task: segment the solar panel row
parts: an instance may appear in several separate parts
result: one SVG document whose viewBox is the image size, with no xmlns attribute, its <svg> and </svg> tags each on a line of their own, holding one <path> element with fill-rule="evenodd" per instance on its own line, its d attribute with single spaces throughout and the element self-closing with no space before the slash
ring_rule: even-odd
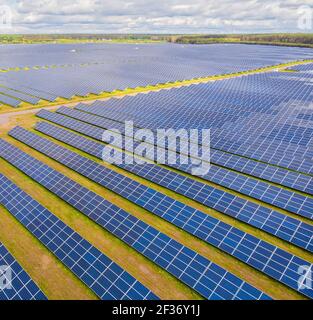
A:
<svg viewBox="0 0 313 320">
<path fill-rule="evenodd" d="M 8 133 L 13 137 L 72 169 L 138 205 L 161 217 L 175 225 L 207 242 L 236 257 L 268 275 L 298 291 L 299 267 L 303 265 L 311 265 L 309 263 L 254 237 L 188 206 L 126 177 L 100 165 L 90 160 L 20 127 L 16 127 Z M 313 298 L 313 291 L 307 290 L 307 294 L 312 294 Z"/>
<path fill-rule="evenodd" d="M 12 97 L 19 100 L 33 104 L 37 104 L 40 100 L 41 99 L 28 95 L 27 95 L 21 92 L 14 90 L 6 88 L 0 87 L 0 93 L 3 93 Z"/>
<path fill-rule="evenodd" d="M 216 183 L 239 192 L 280 208 L 311 219 L 313 218 L 313 199 L 297 193 L 274 186 L 268 183 L 248 177 L 236 172 L 230 171 L 222 167 L 212 165 L 208 173 L 202 176 L 203 179 Z M 124 133 L 124 125 L 120 123 L 82 112 L 68 108 L 62 107 L 56 112 L 70 117 L 105 129 L 110 128 L 115 128 Z M 190 173 L 194 164 L 184 165 L 179 163 L 180 156 L 178 154 L 176 164 L 168 164 L 186 172 Z M 151 145 L 151 151 L 153 149 L 154 159 L 157 159 L 157 151 Z M 188 145 L 186 145 L 186 152 L 180 151 L 188 155 L 189 150 L 190 150 Z M 212 157 L 214 163 L 214 154 Z M 103 135 L 102 133 L 101 138 L 102 140 Z M 141 143 L 138 141 L 137 145 Z"/>
<path fill-rule="evenodd" d="M 6 104 L 11 106 L 15 108 L 19 107 L 19 106 L 21 102 L 21 101 L 16 99 L 0 93 L 0 103 Z"/>
<path fill-rule="evenodd" d="M 44 207 L 15 185 L 8 179 L 4 176 L 0 174 L 0 197 L 1 204 L 5 206 L 12 215 L 19 221 L 45 246 L 67 267 L 81 280 L 100 298 L 106 300 L 142 300 L 146 299 L 151 300 L 157 299 L 156 296 L 128 273 L 88 242 Z"/>
<path fill-rule="evenodd" d="M 207 299 L 270 299 L 267 295 L 200 255 L 184 246 L 107 201 L 102 197 L 89 190 L 15 147 L 4 140 L 0 140 L 0 153 L 1 157 L 55 194 L 130 246 L 187 285 Z"/>
<path fill-rule="evenodd" d="M 1 268 L 0 272 L 1 280 L 0 296 L 0 300 L 45 300 L 47 299 L 45 295 L 37 285 L 30 277 L 16 260 L 5 247 L 0 241 L 0 264 Z M 0 196 L 2 199 L 2 188 L 0 191 Z M 0 175 L 0 179 L 3 177 Z"/>
<path fill-rule="evenodd" d="M 313 178 L 307 175 L 277 167 L 269 165 L 265 163 L 255 161 L 235 155 L 230 154 L 217 150 L 211 150 L 211 161 L 217 164 L 252 176 L 266 180 L 270 182 L 313 195 Z"/>
<path fill-rule="evenodd" d="M 267 232 L 308 250 L 312 250 L 311 236 L 312 232 L 312 226 L 280 213 L 251 202 L 235 196 L 229 193 L 210 187 L 210 193 L 206 196 L 210 198 L 207 202 L 208 206 L 228 215 L 229 215 Z M 102 130 L 84 123 L 53 113 L 49 112 L 45 110 L 41 110 L 37 115 L 43 118 L 80 132 L 97 139 L 101 141 L 102 135 Z"/>
<path fill-rule="evenodd" d="M 13 91 L 17 91 L 24 95 L 34 97 L 34 99 L 41 99 L 46 100 L 52 102 L 56 100 L 57 96 L 51 94 L 46 92 L 41 91 L 37 89 L 32 88 L 23 84 L 21 84 L 17 81 L 13 81 L 9 84 L 0 77 L 0 81 L 1 87 L 5 87 L 9 89 L 7 90 Z"/>
</svg>

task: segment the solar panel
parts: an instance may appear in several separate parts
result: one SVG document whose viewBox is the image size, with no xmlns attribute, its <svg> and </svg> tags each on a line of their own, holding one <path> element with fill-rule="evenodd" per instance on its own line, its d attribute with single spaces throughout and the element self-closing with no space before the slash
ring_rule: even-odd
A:
<svg viewBox="0 0 313 320">
<path fill-rule="evenodd" d="M 1 157 L 39 183 L 120 239 L 130 246 L 203 296 L 208 299 L 270 299 L 267 295 L 227 271 L 204 257 L 191 250 L 109 202 L 102 197 L 89 190 L 15 147 L 4 140 L 0 140 L 0 151 Z"/>
<path fill-rule="evenodd" d="M 204 179 L 231 189 L 277 207 L 311 219 L 313 218 L 313 199 L 305 196 L 262 181 L 250 178 L 239 173 L 228 170 L 227 168 L 211 165 L 210 171 L 201 177 Z M 118 122 L 92 115 L 69 108 L 61 107 L 57 112 L 75 119 L 103 128 L 114 128 L 124 132 L 124 124 Z M 177 155 L 177 165 L 171 163 L 167 164 L 188 173 L 191 173 L 193 164 L 186 165 L 182 164 L 179 164 L 179 155 Z M 182 153 L 189 154 L 189 148 L 186 144 L 187 151 Z M 214 164 L 214 153 L 210 158 Z M 103 133 L 102 135 L 97 138 L 102 140 Z M 312 182 L 311 188 L 313 188 L 313 184 Z M 135 144 L 135 151 L 136 149 L 136 142 Z"/>
<path fill-rule="evenodd" d="M 44 207 L 19 188 L 4 176 L 0 173 L 0 201 L 16 219 L 20 222 L 67 267 L 95 293 L 100 298 L 106 300 L 146 300 L 157 299 L 156 296 L 128 273 L 83 238 Z"/>
<path fill-rule="evenodd" d="M 206 198 L 207 198 L 206 205 L 219 211 L 258 228 L 308 250 L 312 251 L 312 226 L 290 217 L 275 211 L 235 196 L 231 194 L 215 188 L 207 186 L 206 191 L 210 191 Z M 61 115 L 49 112 L 45 110 L 41 110 L 37 115 L 42 118 L 46 119 L 94 138 L 102 141 L 102 129 L 65 117 Z"/>
<path fill-rule="evenodd" d="M 21 102 L 21 101 L 10 97 L 2 94 L 0 92 L 0 103 L 3 103 L 16 108 L 16 107 L 20 107 L 19 106 Z"/>
<path fill-rule="evenodd" d="M 0 275 L 3 281 L 2 283 L 4 286 L 0 290 L 0 301 L 3 300 L 45 300 L 47 299 L 45 295 L 37 285 L 30 277 L 16 260 L 5 247 L 0 241 L 0 262 L 1 270 Z"/>
<path fill-rule="evenodd" d="M 303 119 L 309 121 L 313 121 L 313 114 L 298 114 L 300 115 L 296 118 L 301 119 Z"/>
<path fill-rule="evenodd" d="M 297 270 L 302 265 L 311 265 L 309 263 L 254 237 L 243 232 L 186 205 L 132 180 L 107 168 L 39 136 L 20 127 L 16 127 L 8 133 L 15 138 L 92 180 L 138 205 L 161 217 L 175 225 L 207 242 L 212 245 L 236 257 L 268 275 L 283 283 L 288 285 L 292 284 L 292 288 L 298 291 L 298 284 L 299 274 L 294 272 L 294 279 L 290 278 L 291 270 Z M 247 255 L 247 252 L 251 253 L 256 252 L 251 256 Z M 289 272 L 288 278 L 283 276 Z M 260 253 L 266 251 L 266 256 Z M 282 266 L 287 266 L 287 268 L 282 268 Z"/>
</svg>

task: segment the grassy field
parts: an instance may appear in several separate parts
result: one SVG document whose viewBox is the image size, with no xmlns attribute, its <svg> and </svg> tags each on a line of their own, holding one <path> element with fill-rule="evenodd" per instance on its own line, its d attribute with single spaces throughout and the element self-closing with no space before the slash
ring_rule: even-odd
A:
<svg viewBox="0 0 313 320">
<path fill-rule="evenodd" d="M 18 34 L 14 35 L 10 34 L 4 34 L 0 35 L 0 44 L 18 44 L 59 43 L 64 44 L 71 43 L 146 43 L 169 42 L 176 43 L 197 44 L 230 43 L 259 44 L 264 45 L 290 46 L 307 47 L 313 47 L 313 33 L 267 33 L 265 34 L 27 34 L 29 35 Z"/>
<path fill-rule="evenodd" d="M 7 34 L 2 34 L 0 37 L 0 44 L 64 44 L 87 43 L 133 43 L 137 44 L 144 43 L 156 43 L 165 42 L 167 38 L 161 36 L 157 37 L 141 35 L 135 36 L 127 35 L 120 36 L 116 35 L 115 37 L 111 35 L 50 35 L 52 34 L 47 35 L 27 34 L 29 35 Z"/>
<path fill-rule="evenodd" d="M 201 297 L 176 279 L 141 255 L 101 228 L 82 214 L 58 198 L 4 161 L 0 160 L 1 172 L 32 196 L 99 249 L 124 268 L 163 299 L 201 299 Z M 37 119 L 33 114 L 17 115 L 12 114 L 9 122 L 1 125 L 0 130 L 0 136 L 42 161 L 93 191 L 103 196 L 110 201 L 151 225 L 213 261 L 277 299 L 303 299 L 303 296 L 284 286 L 217 249 L 192 236 L 145 210 L 87 179 L 49 158 L 7 136 L 7 131 L 16 125 L 20 125 L 31 130 Z M 55 258 L 6 211 L 2 208 L 0 212 L 2 219 L 0 225 L 0 239 L 18 259 L 29 273 L 51 299 L 63 298 L 90 299 L 97 298 Z M 313 262 L 313 257 L 303 250 L 288 244 L 252 227 L 203 206 L 163 188 L 115 167 L 111 165 L 106 165 L 110 168 L 159 191 L 226 222 L 297 255 Z M 100 161 L 85 154 L 83 155 L 99 163 Z M 81 151 L 74 150 L 82 155 Z M 11 237 L 13 231 L 15 236 Z"/>
</svg>

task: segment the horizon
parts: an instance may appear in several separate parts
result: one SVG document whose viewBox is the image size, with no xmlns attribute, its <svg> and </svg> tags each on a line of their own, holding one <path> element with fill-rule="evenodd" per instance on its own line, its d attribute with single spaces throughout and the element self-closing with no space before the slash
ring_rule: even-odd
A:
<svg viewBox="0 0 313 320">
<path fill-rule="evenodd" d="M 89 33 L 88 32 L 84 33 L 80 32 L 62 33 L 16 33 L 12 34 L 8 33 L 0 33 L 0 36 L 11 35 L 26 35 L 24 36 L 33 35 L 136 35 L 145 35 L 150 36 L 148 35 L 157 36 L 169 36 L 182 35 L 186 35 L 193 36 L 191 35 L 200 36 L 212 36 L 235 35 L 284 35 L 282 34 L 291 35 L 313 35 L 313 31 L 308 32 L 259 32 L 251 33 L 247 32 L 237 33 L 203 33 L 205 32 L 199 33 L 143 33 L 145 32 L 139 33 L 131 33 L 133 32 L 125 33 L 121 33 L 107 32 L 103 33 L 99 32 Z"/>
</svg>

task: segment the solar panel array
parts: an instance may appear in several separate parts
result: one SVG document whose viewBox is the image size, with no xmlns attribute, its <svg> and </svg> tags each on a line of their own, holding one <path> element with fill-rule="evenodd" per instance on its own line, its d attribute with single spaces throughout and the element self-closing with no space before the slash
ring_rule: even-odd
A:
<svg viewBox="0 0 313 320">
<path fill-rule="evenodd" d="M 262 162 L 242 157 L 219 150 L 211 149 L 211 155 L 210 159 L 212 163 L 235 170 L 235 171 L 240 172 L 290 188 L 296 190 L 308 193 L 313 195 L 313 188 L 312 177 L 296 172 L 287 170 L 279 167 L 274 167 Z M 127 117 L 120 112 L 115 111 L 113 116 L 112 113 L 112 108 L 108 114 L 108 109 L 104 108 L 96 108 L 83 104 L 79 104 L 74 108 L 95 115 L 105 117 L 101 119 L 93 117 L 94 123 L 101 127 L 124 129 L 122 124 L 118 122 L 122 120 L 127 120 Z M 90 121 L 90 116 L 82 113 L 78 113 L 68 108 L 62 107 L 58 109 L 59 113 L 70 116 L 74 118 L 80 119 L 86 122 Z M 311 118 L 310 115 L 306 115 L 300 114 L 306 119 Z"/>
<path fill-rule="evenodd" d="M 14 217 L 19 221 L 68 268 L 80 279 L 100 298 L 106 300 L 154 300 L 158 298 L 149 290 L 124 270 L 69 227 L 54 215 L 9 180 L 4 176 L 0 174 L 0 184 L 1 204 L 5 206 Z"/>
<path fill-rule="evenodd" d="M 102 197 L 89 190 L 3 140 L 0 140 L 0 156 L 4 159 L 81 212 L 130 246 L 161 267 L 206 298 L 211 299 L 270 299 L 267 295 L 200 255 L 184 246 L 174 240 L 109 202 Z"/>
<path fill-rule="evenodd" d="M 33 95 L 41 99 L 61 97 L 70 98 L 75 95 L 84 96 L 90 93 L 98 93 L 170 82 L 188 79 L 240 72 L 297 60 L 312 59 L 312 53 L 310 49 L 302 48 L 290 48 L 270 46 L 250 46 L 239 44 L 228 45 L 224 44 L 216 44 L 199 46 L 195 45 L 159 44 L 150 45 L 126 44 L 74 44 L 70 45 L 49 45 L 21 46 L 13 48 L 8 46 L 0 48 L 0 53 L 2 57 L 0 68 L 6 72 L 0 74 L 0 84 L 6 88 L 20 90 L 24 96 Z M 13 95 L 16 99 L 9 98 L 5 95 L 0 101 L 15 107 L 25 99 L 18 95 Z M 12 68 L 21 67 L 21 71 L 8 71 Z M 41 68 L 44 66 L 55 66 L 48 68 Z M 31 68 L 25 72 L 24 67 Z M 231 48 L 232 56 L 228 55 Z M 33 94 L 34 89 L 38 94 Z M 35 65 L 40 67 L 34 69 Z"/>
<path fill-rule="evenodd" d="M 303 79 L 298 74 L 282 73 L 266 73 L 213 82 L 169 90 L 164 90 L 146 95 L 142 94 L 125 99 L 114 99 L 95 103 L 87 112 L 94 112 L 100 108 L 105 109 L 106 117 L 113 118 L 115 113 L 119 114 L 119 121 L 132 120 L 139 126 L 146 128 L 211 128 L 211 148 L 251 158 L 271 164 L 305 173 L 312 173 L 312 151 L 311 132 L 308 124 L 297 119 L 297 115 L 305 111 L 309 113 L 313 97 L 311 87 L 305 84 L 309 83 L 310 77 Z M 287 134 L 290 125 L 290 134 L 297 138 L 292 138 L 289 142 L 275 134 L 275 130 L 280 129 L 282 133 Z M 293 132 L 295 126 L 299 126 L 299 130 Z M 303 142 L 297 144 L 295 139 Z"/>
<path fill-rule="evenodd" d="M 236 170 L 238 173 L 224 169 L 225 165 L 228 169 L 227 163 L 219 158 L 217 161 L 217 154 L 218 150 L 215 150 L 210 158 L 212 163 L 221 165 L 212 165 L 209 172 L 201 177 L 204 179 L 221 185 L 224 187 L 230 188 L 239 192 L 275 206 L 279 208 L 285 209 L 293 213 L 312 219 L 313 215 L 313 199 L 281 188 L 278 186 L 273 186 L 268 183 L 238 174 L 241 172 L 245 173 L 249 170 L 241 170 L 241 166 L 247 166 L 247 160 L 239 158 L 241 163 L 236 162 L 235 168 L 229 167 Z M 103 128 L 115 128 L 123 132 L 125 126 L 121 123 L 87 113 L 74 110 L 70 108 L 61 107 L 57 112 L 65 115 L 97 126 Z M 313 188 L 312 178 L 294 180 L 294 174 L 290 173 L 290 181 L 294 184 L 309 188 Z M 177 154 L 177 165 L 169 163 L 169 165 L 191 174 L 193 164 L 188 165 L 179 164 L 179 157 Z M 273 174 L 273 169 L 277 177 L 278 175 L 277 171 L 268 166 L 268 170 L 269 174 Z M 79 108 L 93 112 L 92 108 L 79 106 Z M 154 159 L 157 159 L 157 150 L 153 149 Z M 186 144 L 186 152 L 179 151 L 188 155 L 189 148 Z M 103 140 L 103 131 L 97 138 Z M 223 153 L 224 158 L 229 156 L 225 153 Z M 105 109 L 102 108 L 102 113 L 105 113 Z M 138 141 L 137 145 L 141 144 Z"/>
<path fill-rule="evenodd" d="M 0 301 L 3 300 L 45 300 L 47 299 L 45 295 L 37 285 L 30 277 L 16 260 L 0 241 L 0 263 L 1 269 L 0 273 L 1 281 L 1 285 L 4 285 L 0 289 Z M 1 187 L 0 196 L 2 200 L 3 196 Z M 0 179 L 2 179 L 2 175 L 0 175 Z"/>
<path fill-rule="evenodd" d="M 310 251 L 313 251 L 312 242 L 312 236 L 313 226 L 270 209 L 233 195 L 215 188 L 209 187 L 208 199 L 206 205 L 226 214 L 236 218 L 258 228 Z M 56 114 L 42 109 L 37 115 L 40 117 L 88 135 L 101 141 L 102 139 L 103 130 L 99 128 Z"/>
<path fill-rule="evenodd" d="M 56 112 L 41 110 L 36 116 L 50 122 L 38 122 L 35 127 L 37 133 L 16 126 L 9 135 L 24 144 L 128 201 L 134 210 L 139 207 L 164 220 L 217 250 L 257 271 L 254 277 L 262 274 L 272 278 L 272 285 L 281 284 L 309 298 L 313 298 L 313 289 L 299 285 L 301 269 L 306 268 L 306 282 L 312 283 L 313 270 L 310 255 L 313 251 L 313 92 L 313 63 L 308 63 L 289 68 L 296 72 L 267 72 L 206 83 L 78 105 L 73 108 L 60 107 Z M 117 90 L 250 70 L 296 60 L 312 59 L 312 49 L 237 45 L 184 46 L 171 44 L 135 45 L 78 44 L 74 45 L 1 47 L 0 51 L 3 55 L 0 78 L 0 102 L 17 108 L 24 102 L 36 104 L 41 100 L 54 101 L 59 97 L 68 98 Z M 268 295 L 225 269 L 222 262 L 218 265 L 165 234 L 163 224 L 155 228 L 28 154 L 0 138 L 0 157 L 15 167 L 146 258 L 207 299 L 271 299 Z M 8 179 L 0 173 L 0 203 L 59 260 L 101 299 L 158 299 L 157 296 Z M 164 151 L 168 153 L 166 164 L 161 166 L 153 161 L 157 157 L 155 142 L 145 143 L 146 151 L 143 155 L 140 149 L 136 150 L 143 140 L 135 140 L 135 158 L 153 160 L 143 164 L 116 163 L 112 165 L 103 164 L 83 155 L 85 153 L 110 163 L 110 158 L 103 158 L 103 150 L 107 143 L 115 145 L 115 153 L 124 159 L 129 156 L 116 142 L 103 141 L 103 133 L 108 129 L 119 129 L 125 136 L 125 121 L 133 121 L 136 129 L 149 128 L 155 134 L 158 129 L 211 129 L 210 141 L 192 138 L 189 147 L 183 146 L 177 151 L 166 141 Z M 0 243 L 0 264 L 3 255 L 19 266 L 17 274 L 24 279 L 9 293 L 0 290 L 0 299 L 47 299 L 41 291 Z M 210 170 L 199 179 L 192 178 L 193 162 L 180 163 L 181 157 L 188 155 L 191 149 L 193 160 L 202 161 L 204 151 L 210 158 Z M 194 207 L 194 201 L 214 210 L 207 213 Z M 242 223 L 247 224 L 254 235 L 241 231 Z M 176 193 L 186 199 L 166 195 L 166 189 Z M 227 224 L 221 214 L 234 218 Z M 132 178 L 132 173 L 140 178 L 141 183 Z M 57 142 L 61 142 L 77 151 L 62 146 Z M 163 187 L 158 192 L 155 185 Z M 281 240 L 275 245 L 275 237 Z"/>
<path fill-rule="evenodd" d="M 304 265 L 311 266 L 311 264 L 280 249 L 243 232 L 184 204 L 143 185 L 129 178 L 115 172 L 82 156 L 20 127 L 15 127 L 9 134 L 20 141 L 54 159 L 103 186 L 108 189 L 113 191 L 140 206 L 161 217 L 175 225 L 243 261 L 268 275 L 298 291 L 298 283 L 299 275 L 297 271 L 299 267 Z M 302 291 L 299 292 L 310 295 L 313 294 L 310 290 Z"/>
</svg>

